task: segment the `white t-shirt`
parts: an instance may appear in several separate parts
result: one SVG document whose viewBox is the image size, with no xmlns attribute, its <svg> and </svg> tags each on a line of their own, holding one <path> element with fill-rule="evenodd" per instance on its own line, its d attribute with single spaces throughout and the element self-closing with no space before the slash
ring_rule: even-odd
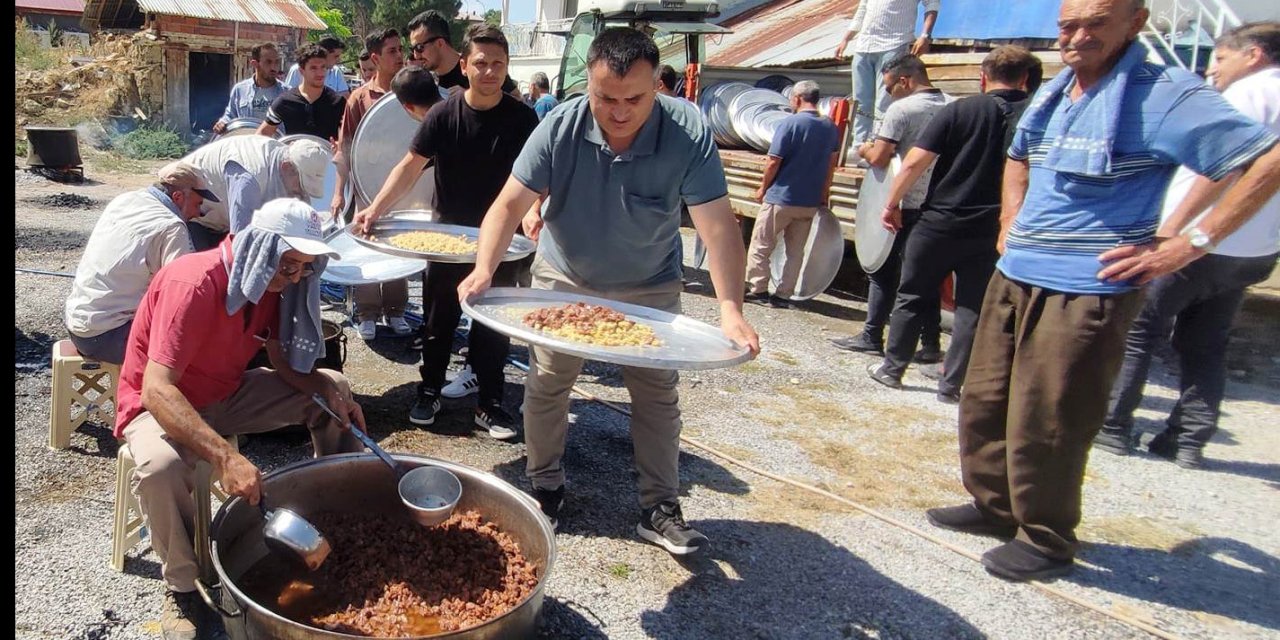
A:
<svg viewBox="0 0 1280 640">
<path fill-rule="evenodd" d="M 1280 136 L 1280 67 L 1270 67 L 1236 81 L 1223 92 L 1223 97 L 1243 114 L 1263 124 L 1274 133 Z M 1261 257 L 1277 253 L 1280 249 L 1280 194 L 1274 196 L 1251 218 L 1235 232 L 1220 242 L 1212 254 L 1236 257 Z M 1168 219 L 1189 191 L 1197 174 L 1184 167 L 1180 167 L 1171 181 L 1162 210 L 1162 219 Z M 1197 216 L 1191 224 L 1197 223 L 1210 211 L 1206 210 Z"/>
<path fill-rule="evenodd" d="M 161 267 L 193 250 L 184 221 L 147 189 L 120 194 L 110 202 L 94 226 L 76 271 L 71 293 L 65 304 L 64 319 L 68 330 L 79 337 L 90 338 L 119 327 L 132 320 L 152 278 Z"/>
</svg>

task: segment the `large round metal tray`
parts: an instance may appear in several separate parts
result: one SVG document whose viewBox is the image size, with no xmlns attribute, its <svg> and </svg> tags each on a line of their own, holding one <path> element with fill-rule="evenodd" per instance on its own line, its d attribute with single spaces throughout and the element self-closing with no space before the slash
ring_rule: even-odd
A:
<svg viewBox="0 0 1280 640">
<path fill-rule="evenodd" d="M 700 370 L 729 367 L 750 360 L 749 348 L 732 343 L 717 327 L 684 316 L 642 306 L 568 292 L 523 288 L 493 288 L 462 302 L 463 309 L 471 318 L 511 338 L 558 352 L 598 361 L 645 368 L 687 370 Z M 530 311 L 545 307 L 557 307 L 576 302 L 606 306 L 623 314 L 629 319 L 650 326 L 662 345 L 646 347 L 610 347 L 570 341 L 538 331 L 524 324 L 523 316 Z"/>
<path fill-rule="evenodd" d="M 798 301 L 812 299 L 827 289 L 835 279 L 843 259 L 844 243 L 838 219 L 827 207 L 818 208 L 805 243 L 800 274 L 790 299 Z M 781 237 L 771 256 L 771 282 L 776 290 L 785 265 L 785 245 Z"/>
<path fill-rule="evenodd" d="M 350 159 L 351 176 L 355 195 L 363 207 L 373 201 L 394 168 L 405 156 L 420 124 L 406 112 L 394 94 L 388 93 L 377 101 L 366 113 L 358 125 L 351 144 Z M 435 183 L 433 169 L 427 169 L 419 178 L 409 193 L 390 206 L 393 210 L 415 209 L 429 210 L 434 208 Z"/>
<path fill-rule="evenodd" d="M 322 280 L 343 286 L 354 286 L 387 282 L 408 277 L 421 272 L 427 268 L 427 262 L 423 260 L 391 256 L 379 251 L 374 250 L 360 244 L 346 230 L 342 230 L 326 240 L 326 244 L 341 254 L 341 260 L 330 260 L 322 275 Z"/>
<path fill-rule="evenodd" d="M 214 137 L 210 141 L 231 137 L 247 135 L 254 135 L 259 127 L 264 121 L 260 119 L 251 117 L 235 118 L 228 122 L 222 133 Z M 280 138 L 279 132 L 273 137 Z"/>
<path fill-rule="evenodd" d="M 345 230 L 357 243 L 374 250 L 391 255 L 442 263 L 476 263 L 476 253 L 462 254 L 448 254 L 413 251 L 393 245 L 390 240 L 398 235 L 418 231 L 435 232 L 458 236 L 464 236 L 473 241 L 478 241 L 480 228 L 447 224 L 422 220 L 410 219 L 404 217 L 388 216 L 375 220 L 369 236 L 363 236 L 355 228 L 355 223 L 348 225 Z M 536 243 L 525 236 L 514 235 L 503 260 L 504 262 L 518 260 L 532 254 L 536 249 Z"/>
<path fill-rule="evenodd" d="M 866 273 L 876 273 L 888 259 L 897 234 L 884 228 L 881 218 L 881 214 L 888 201 L 893 180 L 900 168 L 901 162 L 895 154 L 887 168 L 867 167 L 858 194 L 855 224 L 855 247 L 859 262 Z"/>
</svg>

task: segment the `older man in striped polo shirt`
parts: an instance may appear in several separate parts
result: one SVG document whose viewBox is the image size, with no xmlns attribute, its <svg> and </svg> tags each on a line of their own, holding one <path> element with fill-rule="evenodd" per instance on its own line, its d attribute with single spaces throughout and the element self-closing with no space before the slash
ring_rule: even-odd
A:
<svg viewBox="0 0 1280 640">
<path fill-rule="evenodd" d="M 1059 14 L 1059 46 L 1069 68 L 1042 88 L 1019 122 L 1004 174 L 1000 259 L 985 296 L 960 407 L 959 441 L 963 483 L 975 502 L 927 512 L 936 526 L 1006 539 L 983 556 L 983 565 L 994 575 L 1017 580 L 1049 578 L 1072 570 L 1084 472 L 1091 441 L 1103 424 L 1109 393 L 1122 359 L 1126 332 L 1142 303 L 1140 284 L 1186 265 L 1249 218 L 1280 185 L 1277 136 L 1238 112 L 1194 74 L 1149 63 L 1145 47 L 1135 41 L 1149 15 L 1141 0 L 1064 0 Z M 1216 209 L 1186 234 L 1155 243 L 1162 196 L 1179 164 L 1213 180 L 1249 167 Z"/>
</svg>

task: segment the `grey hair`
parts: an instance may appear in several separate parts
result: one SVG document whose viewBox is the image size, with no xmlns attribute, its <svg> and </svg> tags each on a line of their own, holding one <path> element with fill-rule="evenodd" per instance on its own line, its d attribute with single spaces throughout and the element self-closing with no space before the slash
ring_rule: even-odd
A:
<svg viewBox="0 0 1280 640">
<path fill-rule="evenodd" d="M 804 80 L 795 84 L 792 88 L 791 96 L 796 96 L 805 104 L 816 105 L 820 99 L 820 89 L 816 82 L 808 80 Z"/>
<path fill-rule="evenodd" d="M 548 76 L 543 72 L 536 72 L 531 76 L 530 84 L 537 86 L 542 92 L 550 92 L 550 82 Z"/>
</svg>

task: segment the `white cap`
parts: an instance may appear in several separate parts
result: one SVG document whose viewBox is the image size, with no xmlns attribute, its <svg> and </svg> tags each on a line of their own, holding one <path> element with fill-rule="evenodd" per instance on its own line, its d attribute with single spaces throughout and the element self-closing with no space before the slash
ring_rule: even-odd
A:
<svg viewBox="0 0 1280 640">
<path fill-rule="evenodd" d="M 290 248 L 308 255 L 317 256 L 323 255 L 335 259 L 340 259 L 341 255 L 323 241 L 322 227 L 323 223 L 322 218 L 311 206 L 299 200 L 291 198 L 278 198 L 265 204 L 253 214 L 251 226 L 280 236 Z"/>
<path fill-rule="evenodd" d="M 291 162 L 299 173 L 302 188 L 309 198 L 321 198 L 324 194 L 325 177 L 332 159 L 331 150 L 313 140 L 298 140 L 288 145 L 287 154 L 287 160 Z"/>
</svg>

